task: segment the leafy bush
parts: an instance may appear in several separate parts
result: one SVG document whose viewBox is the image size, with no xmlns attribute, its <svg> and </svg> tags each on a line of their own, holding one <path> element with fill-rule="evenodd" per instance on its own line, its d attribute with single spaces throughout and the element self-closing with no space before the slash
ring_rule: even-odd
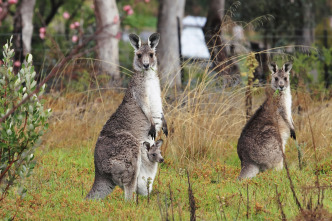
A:
<svg viewBox="0 0 332 221">
<path fill-rule="evenodd" d="M 9 188 L 15 184 L 19 184 L 18 193 L 23 197 L 26 190 L 21 185 L 23 180 L 30 175 L 35 165 L 34 156 L 34 152 L 39 143 L 40 138 L 47 129 L 48 125 L 47 121 L 50 115 L 50 110 L 44 110 L 43 100 L 39 98 L 44 93 L 45 85 L 43 86 L 38 94 L 34 94 L 30 99 L 22 105 L 17 107 L 17 104 L 30 94 L 36 89 L 37 82 L 34 79 L 36 73 L 32 64 L 32 54 L 27 55 L 25 63 L 17 74 L 14 71 L 12 59 L 14 55 L 14 50 L 10 48 L 12 47 L 11 39 L 3 48 L 3 64 L 0 68 L 0 119 L 11 110 L 16 107 L 16 111 L 3 121 L 0 126 L 0 201 L 6 196 Z"/>
</svg>

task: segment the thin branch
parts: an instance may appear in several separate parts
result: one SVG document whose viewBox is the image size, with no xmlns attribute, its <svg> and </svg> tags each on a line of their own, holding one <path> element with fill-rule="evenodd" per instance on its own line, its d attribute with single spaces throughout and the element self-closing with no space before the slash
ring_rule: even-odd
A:
<svg viewBox="0 0 332 221">
<path fill-rule="evenodd" d="M 43 81 L 39 83 L 33 92 L 29 94 L 21 101 L 17 104 L 16 105 L 14 104 L 12 109 L 0 119 L 0 123 L 5 122 L 3 121 L 9 117 L 9 116 L 15 112 L 15 110 L 23 104 L 27 102 L 33 95 L 39 92 L 43 85 L 51 79 L 60 70 L 71 60 L 83 54 L 78 52 L 83 48 L 91 41 L 98 37 L 98 34 L 102 32 L 104 28 L 109 25 L 106 25 L 97 30 L 95 33 L 86 39 L 85 39 L 81 45 L 77 45 L 67 56 L 60 61 L 60 63 L 53 68 L 50 73 Z"/>
<path fill-rule="evenodd" d="M 276 196 L 279 208 L 281 213 L 282 219 L 282 221 L 286 221 L 286 219 L 287 221 L 286 216 L 283 210 L 282 203 L 281 203 L 277 187 L 277 185 L 275 185 L 276 191 Z"/>
</svg>

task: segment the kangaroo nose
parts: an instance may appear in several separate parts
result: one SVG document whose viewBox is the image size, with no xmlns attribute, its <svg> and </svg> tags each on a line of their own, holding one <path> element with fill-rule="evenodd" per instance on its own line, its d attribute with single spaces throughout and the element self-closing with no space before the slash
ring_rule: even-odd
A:
<svg viewBox="0 0 332 221">
<path fill-rule="evenodd" d="M 143 64 L 143 66 L 146 70 L 147 69 L 149 68 L 149 64 Z"/>
<path fill-rule="evenodd" d="M 162 159 L 159 160 L 160 163 L 163 163 L 164 161 L 163 157 Z"/>
</svg>

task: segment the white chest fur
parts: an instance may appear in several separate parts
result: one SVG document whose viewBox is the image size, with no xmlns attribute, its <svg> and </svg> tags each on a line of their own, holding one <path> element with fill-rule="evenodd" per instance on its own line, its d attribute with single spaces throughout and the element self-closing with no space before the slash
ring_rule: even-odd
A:
<svg viewBox="0 0 332 221">
<path fill-rule="evenodd" d="M 285 92 L 284 97 L 284 107 L 286 114 L 287 119 L 291 124 L 292 122 L 292 117 L 291 112 L 292 100 L 291 91 L 289 87 L 288 87 Z"/>
<path fill-rule="evenodd" d="M 281 131 L 281 135 L 283 147 L 284 152 L 285 150 L 285 146 L 290 135 L 290 129 L 292 128 L 288 128 L 288 127 L 293 125 L 293 122 L 291 112 L 292 101 L 291 92 L 290 88 L 287 88 L 284 93 L 283 95 L 282 102 L 282 108 L 286 116 L 285 115 L 287 121 L 287 129 Z"/>
<path fill-rule="evenodd" d="M 159 131 L 161 126 L 161 117 L 163 112 L 162 107 L 162 105 L 161 92 L 159 79 L 157 75 L 153 70 L 149 70 L 147 74 L 146 85 L 146 93 L 148 97 L 149 101 L 150 109 L 155 122 L 157 131 Z"/>
</svg>

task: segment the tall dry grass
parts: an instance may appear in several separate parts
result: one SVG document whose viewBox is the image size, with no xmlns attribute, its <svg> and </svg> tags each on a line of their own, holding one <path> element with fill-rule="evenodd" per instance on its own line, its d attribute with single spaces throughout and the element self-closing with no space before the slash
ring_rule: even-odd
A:
<svg viewBox="0 0 332 221">
<path fill-rule="evenodd" d="M 237 157 L 236 152 L 237 140 L 246 121 L 245 110 L 245 87 L 240 85 L 232 88 L 220 88 L 220 79 L 216 77 L 216 73 L 203 68 L 198 62 L 189 64 L 196 67 L 189 69 L 189 82 L 181 91 L 164 85 L 162 94 L 165 116 L 167 120 L 170 133 L 168 138 L 163 137 L 166 142 L 163 146 L 163 153 L 168 161 L 184 167 L 189 168 L 199 164 L 218 160 L 222 161 L 231 157 Z M 49 94 L 47 98 L 47 105 L 54 111 L 51 119 L 49 132 L 44 137 L 44 145 L 53 148 L 90 148 L 93 153 L 95 143 L 104 124 L 121 102 L 126 89 L 118 89 L 94 87 L 79 93 L 68 92 L 62 93 L 58 92 Z M 310 116 L 318 150 L 318 157 L 322 162 L 330 154 L 332 138 L 332 118 L 331 114 L 332 108 L 330 101 L 316 101 L 311 99 L 310 94 L 302 88 L 293 88 L 293 114 L 298 140 L 298 144 L 302 146 L 304 161 L 313 160 L 313 147 L 308 120 Z M 254 111 L 264 100 L 264 89 L 258 89 L 253 95 Z M 290 140 L 288 153 L 292 162 L 297 163 L 296 143 Z M 195 79 L 196 73 L 199 69 L 202 73 L 200 80 Z M 100 82 L 93 85 L 101 85 Z"/>
</svg>

